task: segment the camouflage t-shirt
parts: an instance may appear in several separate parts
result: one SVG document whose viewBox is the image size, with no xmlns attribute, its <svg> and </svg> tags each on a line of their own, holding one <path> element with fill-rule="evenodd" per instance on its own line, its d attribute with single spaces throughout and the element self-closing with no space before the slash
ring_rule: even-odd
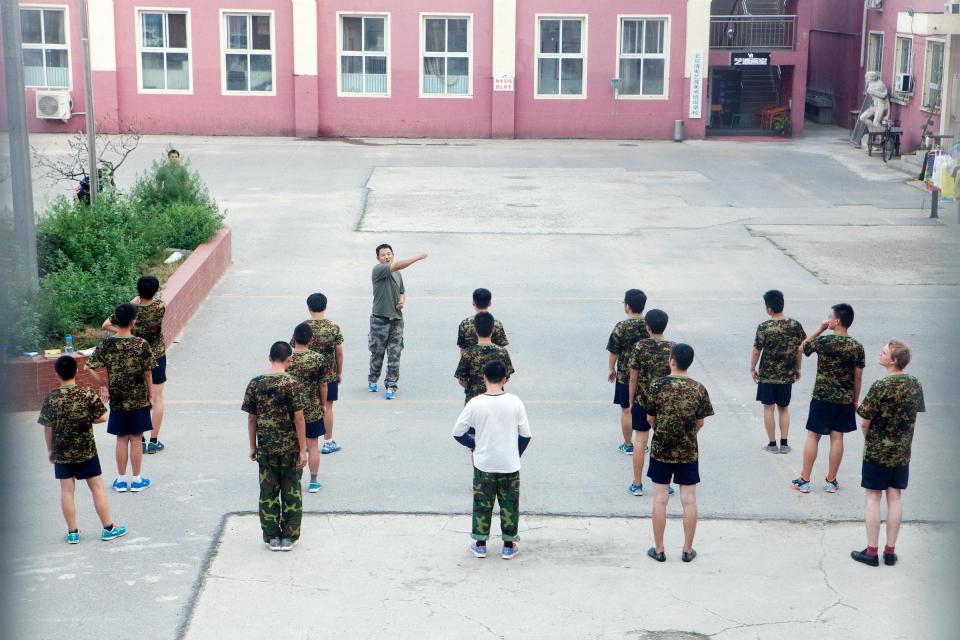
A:
<svg viewBox="0 0 960 640">
<path fill-rule="evenodd" d="M 462 321 L 458 328 L 457 347 L 464 349 L 478 344 L 478 337 L 475 331 L 475 316 L 470 316 Z M 503 347 L 507 347 L 509 343 L 502 323 L 496 319 L 494 321 L 494 329 L 491 338 L 493 344 Z"/>
<path fill-rule="evenodd" d="M 804 353 L 807 357 L 816 351 L 818 356 L 816 380 L 812 394 L 813 399 L 827 402 L 844 404 L 853 402 L 854 380 L 855 369 L 865 368 L 865 353 L 861 344 L 848 335 L 824 335 L 804 344 Z"/>
<path fill-rule="evenodd" d="M 858 408 L 859 415 L 871 422 L 865 439 L 864 450 L 864 461 L 886 467 L 896 467 L 908 465 L 910 461 L 912 442 L 917 412 L 925 412 L 923 391 L 919 381 L 909 374 L 898 374 L 885 377 L 875 382 Z"/>
<path fill-rule="evenodd" d="M 336 346 L 342 344 L 344 340 L 340 328 L 335 322 L 325 319 L 311 319 L 304 322 L 312 328 L 313 336 L 308 345 L 308 349 L 328 357 L 331 363 L 331 368 L 324 382 L 335 382 L 337 378 L 337 369 Z M 294 341 L 291 337 L 291 346 L 296 346 Z"/>
<path fill-rule="evenodd" d="M 675 343 L 670 341 L 651 338 L 645 338 L 638 341 L 628 356 L 628 367 L 638 371 L 637 387 L 634 400 L 635 404 L 645 407 L 650 393 L 650 386 L 653 381 L 670 374 L 671 369 L 669 363 L 671 351 Z"/>
<path fill-rule="evenodd" d="M 302 384 L 305 395 L 305 401 L 304 418 L 306 423 L 316 422 L 324 417 L 324 409 L 319 397 L 321 383 L 327 382 L 330 366 L 328 357 L 313 351 L 294 351 L 291 362 L 286 372 Z"/>
<path fill-rule="evenodd" d="M 690 463 L 698 460 L 697 428 L 696 421 L 715 414 L 707 392 L 699 382 L 684 376 L 671 376 L 656 379 L 651 386 L 648 403 L 645 407 L 648 414 L 656 417 L 650 455 L 658 461 L 668 463 Z"/>
<path fill-rule="evenodd" d="M 617 355 L 616 372 L 616 381 L 625 385 L 629 379 L 628 356 L 638 340 L 649 337 L 644 319 L 639 317 L 626 319 L 616 324 L 608 340 L 606 351 Z"/>
<path fill-rule="evenodd" d="M 299 453 L 299 447 L 293 414 L 306 408 L 305 393 L 302 385 L 291 376 L 285 373 L 259 375 L 251 380 L 246 389 L 242 406 L 243 411 L 257 416 L 256 425 L 256 436 L 258 452 L 269 454 L 280 454 Z"/>
<path fill-rule="evenodd" d="M 165 311 L 165 305 L 160 299 L 156 298 L 149 303 L 142 305 L 135 305 L 138 311 L 135 324 L 132 330 L 133 335 L 145 339 L 150 346 L 154 358 L 158 359 L 165 355 L 165 344 L 162 329 L 162 324 Z M 116 326 L 116 315 L 111 315 L 110 322 Z"/>
<path fill-rule="evenodd" d="M 478 344 L 466 349 L 462 354 L 454 377 L 466 383 L 465 394 L 465 403 L 473 398 L 486 392 L 486 388 L 483 378 L 483 366 L 488 362 L 500 359 L 507 367 L 507 376 L 511 377 L 515 373 L 508 353 L 505 348 L 491 344 Z"/>
<path fill-rule="evenodd" d="M 778 384 L 790 384 L 794 382 L 798 348 L 806 337 L 806 333 L 798 321 L 788 318 L 778 318 L 765 321 L 757 327 L 754 344 L 754 348 L 761 351 L 758 378 L 759 383 Z"/>
<path fill-rule="evenodd" d="M 54 462 L 60 464 L 73 464 L 85 462 L 97 455 L 92 425 L 94 420 L 104 415 L 107 410 L 97 393 L 87 387 L 70 385 L 55 389 L 48 394 L 43 402 L 38 421 L 42 426 L 52 428 Z"/>
<path fill-rule="evenodd" d="M 104 339 L 97 347 L 87 363 L 91 369 L 106 368 L 108 372 L 109 403 L 111 410 L 120 410 L 127 411 L 150 406 L 148 390 L 144 375 L 156 366 L 156 361 L 146 340 L 135 336 L 111 336 Z"/>
</svg>

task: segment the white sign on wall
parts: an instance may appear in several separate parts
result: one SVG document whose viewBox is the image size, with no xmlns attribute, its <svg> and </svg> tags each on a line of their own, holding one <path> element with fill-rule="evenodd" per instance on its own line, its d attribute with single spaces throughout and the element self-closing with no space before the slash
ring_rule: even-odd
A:
<svg viewBox="0 0 960 640">
<path fill-rule="evenodd" d="M 513 76 L 503 75 L 494 77 L 494 91 L 507 91 L 511 92 L 514 91 L 514 80 Z"/>
<path fill-rule="evenodd" d="M 702 116 L 702 93 L 704 62 L 704 53 L 699 51 L 692 54 L 692 60 L 690 82 L 690 93 L 689 118 L 694 119 L 700 119 Z"/>
</svg>

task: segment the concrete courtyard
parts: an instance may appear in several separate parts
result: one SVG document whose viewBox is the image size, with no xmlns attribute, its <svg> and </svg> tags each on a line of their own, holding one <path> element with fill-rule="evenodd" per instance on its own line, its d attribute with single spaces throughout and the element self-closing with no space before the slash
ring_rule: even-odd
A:
<svg viewBox="0 0 960 640">
<path fill-rule="evenodd" d="M 105 635 L 151 639 L 230 637 L 482 637 L 793 638 L 955 637 L 959 623 L 955 523 L 958 519 L 957 320 L 960 228 L 954 203 L 932 222 L 907 174 L 847 147 L 842 129 L 817 127 L 805 138 L 787 142 L 723 142 L 338 140 L 148 137 L 119 173 L 123 188 L 171 143 L 202 173 L 234 231 L 234 264 L 169 352 L 164 453 L 146 458 L 144 472 L 155 484 L 145 494 L 111 494 L 111 507 L 131 533 L 110 545 L 87 538 L 77 548 L 63 545 L 57 491 L 35 414 L 16 414 L 0 437 L 2 450 L 17 452 L 14 477 L 2 490 L 14 514 L 2 527 L 29 521 L 34 536 L 12 536 L 14 637 L 87 639 Z M 851 562 L 848 551 L 863 547 L 860 433 L 848 436 L 838 495 L 824 494 L 825 447 L 814 469 L 815 492 L 801 496 L 788 487 L 798 471 L 815 362 L 808 359 L 793 396 L 792 454 L 768 455 L 748 362 L 755 326 L 765 318 L 761 295 L 769 287 L 785 291 L 788 312 L 811 332 L 836 302 L 849 302 L 857 311 L 852 333 L 866 348 L 865 388 L 883 374 L 875 356 L 890 337 L 904 338 L 915 350 L 910 371 L 924 383 L 927 411 L 918 422 L 897 567 L 873 569 Z M 692 375 L 706 385 L 716 411 L 701 433 L 699 558 L 691 565 L 679 564 L 680 520 L 669 520 L 666 566 L 648 560 L 650 498 L 629 495 L 630 459 L 618 453 L 619 423 L 606 373 L 606 338 L 622 315 L 622 293 L 633 286 L 646 290 L 650 307 L 670 313 L 668 335 L 697 349 Z M 305 296 L 315 290 L 330 296 L 328 316 L 342 325 L 347 355 L 335 430 L 343 451 L 321 459 L 321 493 L 306 496 L 303 540 L 291 554 L 272 554 L 261 544 L 256 521 L 257 469 L 246 457 L 246 419 L 239 408 L 246 381 L 266 367 L 266 350 L 305 317 Z M 493 312 L 506 326 L 516 373 L 508 388 L 526 402 L 534 437 L 522 464 L 522 553 L 513 563 L 469 557 L 470 457 L 449 435 L 463 398 L 454 378 L 456 324 L 471 312 L 470 292 L 481 285 L 494 291 Z M 404 272 L 408 307 L 398 400 L 366 392 L 366 340 L 374 246 L 389 241 L 401 258 L 427 249 L 431 257 Z M 86 489 L 78 490 L 80 527 L 92 533 L 98 526 Z M 97 440 L 107 479 L 113 476 L 113 439 L 98 428 Z M 33 145 L 54 153 L 66 140 L 36 135 Z M 38 202 L 55 192 L 37 182 Z"/>
</svg>

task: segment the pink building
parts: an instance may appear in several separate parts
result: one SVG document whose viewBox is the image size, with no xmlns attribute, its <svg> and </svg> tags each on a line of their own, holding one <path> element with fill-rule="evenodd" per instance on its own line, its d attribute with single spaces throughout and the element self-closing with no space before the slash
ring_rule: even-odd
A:
<svg viewBox="0 0 960 640">
<path fill-rule="evenodd" d="M 807 75 L 809 3 L 801 0 L 421 0 L 88 0 L 92 73 L 97 120 L 106 131 L 129 125 L 145 133 L 320 136 L 670 138 L 680 120 L 688 137 L 764 132 L 759 110 L 775 105 L 801 110 Z M 29 127 L 34 132 L 73 131 L 83 128 L 83 88 L 78 0 L 20 2 Z M 727 89 L 745 78 L 755 83 L 734 95 Z M 802 131 L 803 117 L 793 117 L 794 134 Z M 739 69 L 737 61 L 749 59 L 751 67 Z"/>
</svg>

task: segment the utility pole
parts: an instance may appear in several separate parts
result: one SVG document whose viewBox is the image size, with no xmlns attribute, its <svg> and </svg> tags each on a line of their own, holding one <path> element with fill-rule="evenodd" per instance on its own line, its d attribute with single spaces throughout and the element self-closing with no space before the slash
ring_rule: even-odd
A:
<svg viewBox="0 0 960 640">
<path fill-rule="evenodd" d="M 89 31 L 89 22 L 87 0 L 80 0 L 81 33 L 85 95 L 85 109 L 86 131 L 88 151 L 88 174 L 91 206 L 95 202 L 99 191 L 99 170 L 96 152 L 95 127 L 93 92 L 90 58 Z"/>
<path fill-rule="evenodd" d="M 30 157 L 26 118 L 24 76 L 22 58 L 19 6 L 16 0 L 0 0 L 0 22 L 2 26 L 3 52 L 9 131 L 10 173 L 15 236 L 20 251 L 24 275 L 29 286 L 35 290 L 38 286 L 38 268 Z"/>
</svg>

